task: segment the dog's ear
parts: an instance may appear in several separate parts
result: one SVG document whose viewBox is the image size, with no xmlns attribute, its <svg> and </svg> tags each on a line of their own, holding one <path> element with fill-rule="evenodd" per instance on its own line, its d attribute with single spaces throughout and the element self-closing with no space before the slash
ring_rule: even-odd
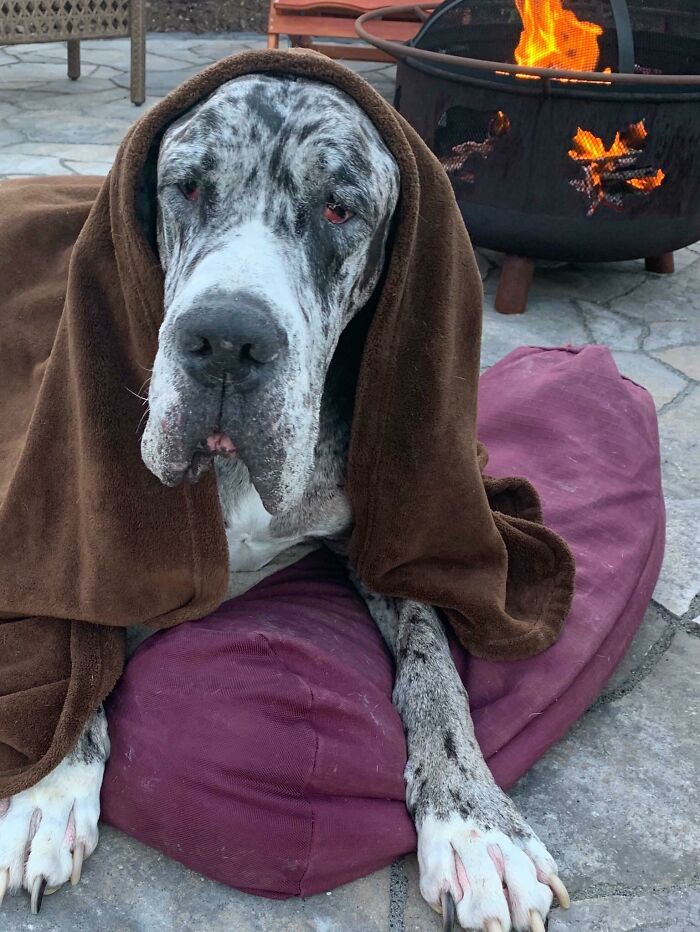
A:
<svg viewBox="0 0 700 932">
<path fill-rule="evenodd" d="M 161 135 L 151 145 L 147 158 L 138 178 L 135 191 L 137 216 L 147 240 L 157 257 L 158 254 L 157 235 L 157 164 Z"/>
</svg>

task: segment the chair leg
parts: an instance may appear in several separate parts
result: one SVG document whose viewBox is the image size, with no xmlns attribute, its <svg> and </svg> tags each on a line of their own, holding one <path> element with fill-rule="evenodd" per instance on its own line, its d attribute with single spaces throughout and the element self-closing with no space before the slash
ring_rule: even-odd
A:
<svg viewBox="0 0 700 932">
<path fill-rule="evenodd" d="M 67 73 L 69 78 L 74 81 L 80 77 L 81 70 L 80 59 L 80 40 L 72 39 L 67 41 Z"/>
<path fill-rule="evenodd" d="M 131 100 L 136 105 L 142 105 L 146 95 L 145 82 L 146 60 L 145 62 L 146 40 L 145 17 L 145 0 L 130 0 L 130 38 L 131 60 Z"/>
<path fill-rule="evenodd" d="M 279 35 L 277 34 L 268 33 L 267 38 L 267 49 L 279 49 Z"/>
</svg>

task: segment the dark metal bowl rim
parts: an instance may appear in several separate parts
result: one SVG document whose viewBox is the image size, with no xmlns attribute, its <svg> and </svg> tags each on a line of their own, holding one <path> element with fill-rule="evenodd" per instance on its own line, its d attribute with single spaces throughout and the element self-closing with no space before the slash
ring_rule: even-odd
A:
<svg viewBox="0 0 700 932">
<path fill-rule="evenodd" d="M 604 86 L 628 84 L 655 87 L 662 85 L 700 85 L 700 75 L 653 75 L 630 73 L 610 73 L 552 69 L 475 59 L 417 48 L 402 43 L 384 39 L 368 31 L 365 26 L 369 21 L 382 19 L 386 14 L 395 17 L 412 13 L 423 23 L 427 13 L 435 9 L 439 4 L 435 2 L 422 2 L 417 4 L 383 7 L 363 14 L 355 21 L 355 29 L 360 38 L 397 59 L 410 61 L 417 60 L 453 68 L 460 65 L 466 68 L 492 72 L 499 71 L 515 75 L 522 74 L 553 80 L 562 79 Z"/>
</svg>

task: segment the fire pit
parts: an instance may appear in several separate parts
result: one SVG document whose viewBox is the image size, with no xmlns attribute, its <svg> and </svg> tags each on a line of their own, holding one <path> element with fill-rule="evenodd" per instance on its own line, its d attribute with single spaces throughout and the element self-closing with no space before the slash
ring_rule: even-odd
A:
<svg viewBox="0 0 700 932">
<path fill-rule="evenodd" d="M 570 261 L 608 261 L 645 258 L 650 271 L 673 272 L 673 251 L 700 239 L 700 3 L 696 0 L 448 0 L 428 15 L 434 4 L 393 8 L 392 14 L 413 12 L 425 21 L 414 39 L 406 45 L 382 40 L 365 27 L 369 20 L 382 17 L 382 10 L 361 16 L 356 30 L 365 39 L 398 58 L 395 105 L 431 147 L 449 174 L 469 232 L 477 245 L 507 253 L 495 306 L 505 314 L 524 311 L 535 258 Z"/>
</svg>

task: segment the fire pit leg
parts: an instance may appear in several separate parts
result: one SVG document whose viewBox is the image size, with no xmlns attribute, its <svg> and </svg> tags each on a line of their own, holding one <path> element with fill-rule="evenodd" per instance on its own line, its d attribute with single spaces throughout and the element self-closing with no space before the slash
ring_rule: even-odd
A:
<svg viewBox="0 0 700 932">
<path fill-rule="evenodd" d="M 675 271 L 674 256 L 673 251 L 656 257 L 647 257 L 645 260 L 645 266 L 647 271 L 659 274 L 671 274 Z"/>
<path fill-rule="evenodd" d="M 502 266 L 501 275 L 495 301 L 495 309 L 502 314 L 520 314 L 526 310 L 528 297 L 534 274 L 534 263 L 533 259 L 512 255 L 507 255 Z"/>
</svg>

